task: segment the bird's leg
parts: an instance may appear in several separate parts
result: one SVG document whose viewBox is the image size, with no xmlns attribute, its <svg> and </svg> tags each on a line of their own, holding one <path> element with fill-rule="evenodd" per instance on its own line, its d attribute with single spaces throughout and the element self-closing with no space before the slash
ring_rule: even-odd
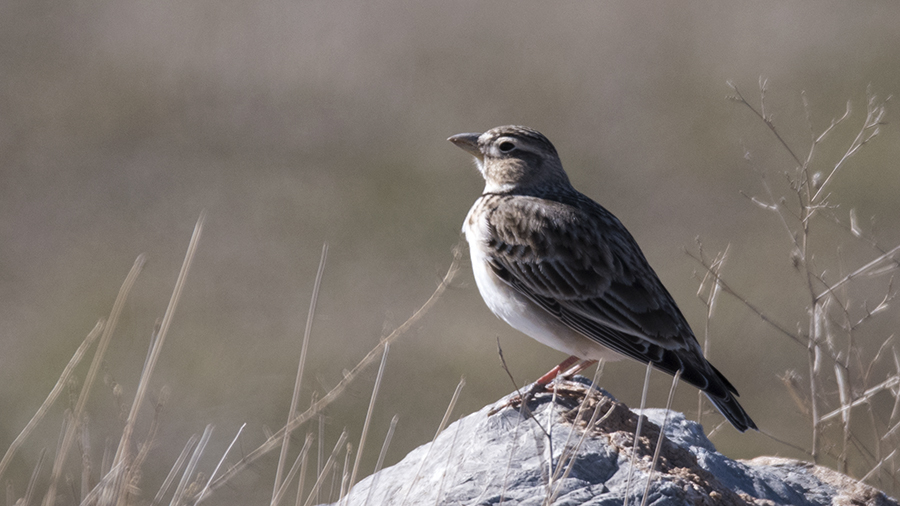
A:
<svg viewBox="0 0 900 506">
<path fill-rule="evenodd" d="M 599 361 L 590 359 L 591 360 L 584 360 L 575 366 L 560 375 L 565 378 L 569 378 L 577 374 L 591 366 L 597 363 Z"/>
<path fill-rule="evenodd" d="M 582 361 L 579 357 L 573 355 L 569 357 L 535 381 L 531 386 L 524 396 L 523 402 L 528 402 L 535 394 L 545 391 L 548 384 L 558 377 L 567 378 L 597 362 L 593 360 L 586 360 Z"/>
<path fill-rule="evenodd" d="M 542 387 L 546 385 L 556 378 L 560 373 L 565 371 L 577 362 L 579 362 L 580 358 L 575 356 L 571 356 L 545 374 L 537 380 L 534 384 L 536 386 L 540 385 Z"/>
</svg>

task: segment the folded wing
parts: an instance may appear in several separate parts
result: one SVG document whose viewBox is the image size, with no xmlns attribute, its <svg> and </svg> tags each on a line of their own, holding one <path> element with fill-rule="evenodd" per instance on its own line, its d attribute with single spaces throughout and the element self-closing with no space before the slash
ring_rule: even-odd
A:
<svg viewBox="0 0 900 506">
<path fill-rule="evenodd" d="M 715 397 L 726 397 L 736 392 L 733 386 L 703 358 L 701 349 L 679 309 L 646 260 L 633 238 L 613 215 L 588 199 L 572 203 L 518 196 L 502 200 L 488 217 L 492 240 L 488 245 L 491 266 L 499 277 L 571 328 L 604 346 L 643 363 L 650 363 L 671 375 L 681 369 L 683 379 Z"/>
</svg>

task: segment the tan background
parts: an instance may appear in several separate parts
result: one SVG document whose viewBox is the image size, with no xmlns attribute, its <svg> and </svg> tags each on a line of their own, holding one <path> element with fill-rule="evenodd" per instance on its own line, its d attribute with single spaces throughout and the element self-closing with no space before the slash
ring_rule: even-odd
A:
<svg viewBox="0 0 900 506">
<path fill-rule="evenodd" d="M 698 266 L 684 253 L 699 235 L 710 253 L 732 245 L 725 278 L 790 330 L 806 324 L 803 282 L 789 262 L 790 247 L 780 223 L 739 194 L 764 195 L 755 169 L 766 172 L 776 193 L 791 197 L 781 174 L 794 165 L 761 122 L 744 107 L 726 100 L 729 79 L 756 100 L 758 76 L 770 78 L 769 108 L 787 140 L 805 154 L 810 141 L 800 91 L 807 91 L 813 128 L 819 132 L 852 101 L 855 113 L 816 160 L 825 164 L 850 142 L 864 115 L 867 85 L 880 97 L 900 92 L 900 5 L 892 1 L 632 2 L 454 2 L 212 1 L 105 2 L 8 0 L 0 4 L 0 444 L 4 450 L 37 408 L 83 336 L 107 313 L 134 258 L 145 251 L 150 259 L 125 310 L 105 372 L 132 397 L 155 318 L 162 316 L 195 220 L 207 209 L 207 227 L 155 378 L 155 390 L 171 388 L 161 434 L 142 482 L 151 496 L 189 435 L 215 424 L 206 471 L 245 421 L 244 452 L 284 422 L 320 249 L 326 240 L 331 248 L 320 297 L 302 402 L 334 385 L 388 330 L 402 323 L 431 293 L 450 262 L 463 218 L 483 185 L 468 156 L 445 140 L 448 135 L 512 123 L 534 126 L 554 141 L 575 186 L 613 211 L 627 225 L 699 334 L 705 310 L 695 296 Z M 393 346 L 362 472 L 370 473 L 391 415 L 401 416 L 388 464 L 430 439 L 461 375 L 468 380 L 453 418 L 471 412 L 512 390 L 495 354 L 498 335 L 517 381 L 532 380 L 564 357 L 507 328 L 482 305 L 467 265 L 452 288 L 414 330 Z M 711 359 L 741 391 L 743 404 L 763 429 L 808 448 L 809 426 L 775 377 L 791 367 L 806 375 L 806 354 L 731 299 L 724 299 L 714 322 Z M 879 139 L 846 166 L 834 181 L 835 216 L 845 221 L 854 207 L 865 230 L 889 246 L 899 242 L 898 130 L 890 124 Z M 344 426 L 357 441 L 374 376 L 374 367 L 326 415 L 329 449 Z M 803 454 L 761 436 L 723 428 L 713 442 L 731 457 Z M 7 474 L 21 494 L 40 447 L 55 448 L 62 407 L 57 407 Z M 839 271 L 875 257 L 869 248 L 847 247 L 842 265 L 834 251 L 851 240 L 835 226 L 817 228 L 823 268 Z M 106 437 L 116 438 L 121 426 L 110 387 L 96 391 L 90 407 L 98 463 Z M 643 367 L 629 362 L 608 366 L 602 385 L 629 405 L 638 405 Z M 270 494 L 272 458 L 244 474 L 230 493 L 236 505 Z M 895 316 L 864 328 L 876 348 L 897 327 Z M 682 386 L 675 407 L 695 417 L 696 390 Z M 669 378 L 656 374 L 650 403 L 662 406 Z"/>
</svg>

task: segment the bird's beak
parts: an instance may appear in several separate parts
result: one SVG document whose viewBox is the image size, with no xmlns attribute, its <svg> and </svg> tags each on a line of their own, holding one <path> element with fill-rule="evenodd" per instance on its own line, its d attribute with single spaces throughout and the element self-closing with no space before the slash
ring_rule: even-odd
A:
<svg viewBox="0 0 900 506">
<path fill-rule="evenodd" d="M 484 156 L 478 146 L 478 140 L 481 134 L 477 133 L 462 133 L 460 134 L 454 135 L 448 138 L 448 140 L 460 148 L 476 157 L 479 161 L 483 161 Z"/>
</svg>

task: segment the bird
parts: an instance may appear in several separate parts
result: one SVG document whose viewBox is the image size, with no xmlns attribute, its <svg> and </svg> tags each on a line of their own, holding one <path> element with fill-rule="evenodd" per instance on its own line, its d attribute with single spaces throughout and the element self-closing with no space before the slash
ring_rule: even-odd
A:
<svg viewBox="0 0 900 506">
<path fill-rule="evenodd" d="M 475 157 L 476 166 L 486 182 L 483 192 L 469 211 L 462 228 L 468 244 L 477 288 L 490 311 L 515 329 L 552 348 L 570 354 L 569 358 L 534 383 L 543 386 L 574 364 L 585 366 L 600 360 L 618 360 L 624 356 L 676 376 L 701 390 L 739 432 L 758 428 L 737 400 L 738 391 L 706 358 L 687 321 L 645 257 L 638 244 L 618 218 L 572 186 L 554 146 L 543 134 L 529 127 L 510 125 L 493 128 L 483 133 L 460 133 L 447 140 Z"/>
</svg>

